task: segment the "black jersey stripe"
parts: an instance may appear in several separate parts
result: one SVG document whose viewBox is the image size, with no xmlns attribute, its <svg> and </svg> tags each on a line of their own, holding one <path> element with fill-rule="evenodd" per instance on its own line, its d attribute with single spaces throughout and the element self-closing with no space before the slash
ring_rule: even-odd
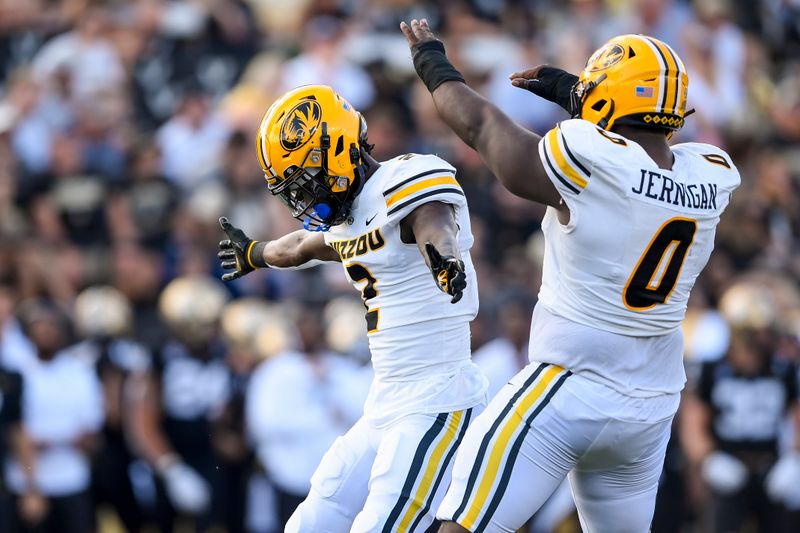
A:
<svg viewBox="0 0 800 533">
<path fill-rule="evenodd" d="M 496 490 L 483 517 L 475 529 L 477 531 L 485 531 L 493 515 L 496 511 L 508 486 L 513 468 L 517 457 L 529 429 L 534 420 L 549 402 L 554 395 L 572 373 L 568 371 L 558 379 L 547 394 L 540 402 L 525 422 L 525 426 L 516 438 L 510 451 Z"/>
<path fill-rule="evenodd" d="M 390 194 L 411 182 L 432 174 L 445 172 L 450 174 L 455 175 L 455 171 L 452 169 L 433 169 L 418 174 L 408 178 L 396 185 L 390 188 L 383 192 L 384 197 L 391 195 Z"/>
<path fill-rule="evenodd" d="M 458 194 L 462 196 L 465 196 L 462 190 L 457 188 L 447 187 L 449 188 L 438 188 L 419 195 L 393 207 L 388 211 L 387 216 L 390 216 L 396 212 L 401 210 L 409 205 L 414 203 L 422 199 L 428 198 L 435 195 L 449 193 Z"/>
<path fill-rule="evenodd" d="M 407 477 L 401 490 L 401 494 L 389 515 L 382 529 L 382 533 L 392 533 L 395 529 L 395 525 L 410 498 L 415 483 L 423 468 L 426 456 L 430 448 L 438 435 L 444 430 L 448 417 L 449 413 L 441 413 L 437 417 L 433 424 L 425 434 L 419 444 L 412 461 Z"/>
<path fill-rule="evenodd" d="M 570 149 L 566 141 L 562 131 L 559 126 L 558 131 L 559 135 L 568 157 L 585 175 L 588 179 L 591 175 L 591 174 L 587 168 L 576 158 Z"/>
<path fill-rule="evenodd" d="M 452 520 L 458 522 L 458 517 L 464 513 L 470 500 L 490 443 L 498 429 L 514 406 L 516 402 L 533 384 L 545 368 L 551 365 L 542 362 L 537 368 L 510 399 L 504 408 L 494 422 L 484 437 L 481 443 L 474 463 L 468 479 L 464 495 L 461 503 L 453 515 Z"/>
<path fill-rule="evenodd" d="M 573 185 L 562 176 L 555 167 L 551 161 L 548 152 L 548 148 L 545 143 L 544 151 L 546 163 L 552 172 L 561 183 L 570 190 L 576 194 L 580 194 L 580 189 L 579 189 Z"/>
</svg>

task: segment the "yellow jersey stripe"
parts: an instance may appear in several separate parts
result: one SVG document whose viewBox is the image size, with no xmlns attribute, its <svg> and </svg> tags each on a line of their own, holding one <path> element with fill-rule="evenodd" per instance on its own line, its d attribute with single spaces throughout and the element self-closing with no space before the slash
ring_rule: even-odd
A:
<svg viewBox="0 0 800 533">
<path fill-rule="evenodd" d="M 386 199 L 386 204 L 387 208 L 405 198 L 422 190 L 431 188 L 442 185 L 452 185 L 459 186 L 457 180 L 452 176 L 438 176 L 440 177 L 429 178 L 410 185 L 394 193 Z"/>
<path fill-rule="evenodd" d="M 532 390 L 527 393 L 507 418 L 493 446 L 479 485 L 474 498 L 465 517 L 457 522 L 466 529 L 472 530 L 478 517 L 482 510 L 497 479 L 501 463 L 508 450 L 510 440 L 516 431 L 523 422 L 526 414 L 542 396 L 549 386 L 564 369 L 555 365 L 547 369 Z"/>
<path fill-rule="evenodd" d="M 452 414 L 451 418 L 445 433 L 430 455 L 429 459 L 422 478 L 407 510 L 400 522 L 397 531 L 403 533 L 408 531 L 410 525 L 421 508 L 428 495 L 431 486 L 437 474 L 442 466 L 442 459 L 446 451 L 455 440 L 464 416 L 465 411 L 459 411 Z"/>
<path fill-rule="evenodd" d="M 566 177 L 581 189 L 585 187 L 588 183 L 586 179 L 578 173 L 565 158 L 564 154 L 559 145 L 557 137 L 557 129 L 555 128 L 546 133 L 547 143 L 550 152 L 553 156 L 558 167 Z"/>
</svg>

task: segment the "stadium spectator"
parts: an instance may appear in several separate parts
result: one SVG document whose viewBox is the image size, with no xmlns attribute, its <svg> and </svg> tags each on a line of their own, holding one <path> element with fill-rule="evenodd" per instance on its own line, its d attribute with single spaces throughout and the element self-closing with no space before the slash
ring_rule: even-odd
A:
<svg viewBox="0 0 800 533">
<path fill-rule="evenodd" d="M 91 492 L 91 454 L 96 450 L 98 433 L 103 423 L 103 399 L 100 385 L 91 367 L 81 360 L 74 347 L 69 347 L 71 334 L 69 319 L 51 303 L 37 300 L 25 302 L 19 311 L 25 333 L 33 344 L 37 359 L 29 364 L 23 373 L 24 385 L 22 412 L 23 430 L 29 437 L 32 446 L 20 449 L 6 467 L 6 482 L 17 502 L 15 529 L 51 532 L 62 531 L 88 533 L 95 529 L 95 517 Z"/>
<path fill-rule="evenodd" d="M 301 85 L 314 84 L 326 84 L 334 86 L 358 109 L 368 109 L 373 100 L 375 91 L 372 80 L 360 66 L 349 61 L 343 54 L 343 49 L 340 45 L 344 28 L 339 20 L 328 16 L 322 16 L 311 19 L 304 28 L 304 40 L 305 48 L 301 54 L 285 64 L 282 79 L 282 92 Z"/>
<path fill-rule="evenodd" d="M 162 171 L 164 176 L 186 191 L 193 189 L 214 171 L 228 134 L 226 125 L 213 114 L 207 97 L 202 91 L 193 90 L 185 94 L 179 108 L 179 112 L 162 126 L 156 135 L 156 140 L 162 156 Z"/>
<path fill-rule="evenodd" d="M 224 359 L 224 348 L 217 336 L 218 319 L 228 296 L 217 281 L 200 276 L 178 278 L 166 287 L 159 300 L 159 312 L 169 327 L 170 337 L 155 356 L 148 372 L 133 382 L 135 396 L 132 417 L 132 434 L 138 450 L 157 474 L 157 520 L 160 531 L 171 532 L 183 518 L 190 519 L 199 530 L 221 525 L 223 518 L 222 482 L 219 461 L 213 443 L 215 430 L 214 424 L 223 411 L 230 394 L 230 375 Z"/>
<path fill-rule="evenodd" d="M 731 345 L 725 358 L 704 364 L 696 383 L 683 405 L 682 420 L 682 435 L 687 456 L 711 492 L 711 503 L 707 516 L 710 530 L 716 532 L 740 531 L 748 519 L 754 519 L 759 531 L 782 532 L 794 531 L 797 527 L 788 511 L 800 507 L 800 491 L 796 482 L 800 474 L 800 452 L 796 451 L 800 439 L 795 434 L 790 440 L 789 449 L 781 454 L 781 435 L 787 415 L 791 415 L 796 429 L 800 420 L 796 366 L 783 358 L 778 340 L 785 323 L 780 317 L 781 299 L 772 293 L 777 290 L 793 292 L 789 297 L 798 300 L 800 296 L 792 287 L 757 279 L 743 280 L 730 287 L 722 297 L 720 308 L 732 327 Z"/>
<path fill-rule="evenodd" d="M 148 368 L 151 356 L 142 345 L 130 339 L 132 323 L 132 311 L 128 302 L 120 292 L 109 286 L 94 286 L 80 293 L 75 303 L 75 320 L 76 330 L 82 340 L 71 351 L 93 369 L 102 386 L 105 413 L 100 442 L 93 461 L 92 490 L 95 505 L 107 504 L 115 511 L 123 527 L 129 532 L 140 532 L 144 522 L 142 512 L 139 507 L 129 473 L 135 457 L 128 443 L 125 414 L 132 405 L 127 393 L 131 376 L 142 375 Z"/>
<path fill-rule="evenodd" d="M 504 385 L 528 363 L 528 342 L 530 334 L 530 321 L 534 303 L 522 296 L 510 296 L 500 302 L 497 320 L 500 330 L 499 335 L 473 352 L 473 359 L 489 381 L 488 395 L 493 398 Z"/>
<path fill-rule="evenodd" d="M 4 465 L 13 451 L 17 449 L 17 455 L 24 454 L 23 447 L 27 444 L 23 441 L 27 436 L 22 427 L 22 416 L 21 412 L 22 396 L 22 377 L 17 373 L 6 369 L 0 366 L 0 398 L 2 402 L 0 406 L 0 460 Z M 10 531 L 13 526 L 14 504 L 4 479 L 0 476 L 0 530 Z M 38 495 L 32 493 L 32 497 L 35 501 Z M 31 449 L 29 443 L 27 449 Z"/>
<path fill-rule="evenodd" d="M 247 425 L 258 457 L 275 489 L 278 517 L 282 528 L 296 508 L 309 493 L 311 476 L 325 453 L 336 438 L 344 434 L 362 414 L 367 389 L 362 371 L 354 362 L 330 351 L 323 340 L 323 314 L 313 306 L 302 306 L 296 324 L 299 340 L 298 350 L 288 350 L 261 364 L 254 373 L 247 399 Z"/>
</svg>

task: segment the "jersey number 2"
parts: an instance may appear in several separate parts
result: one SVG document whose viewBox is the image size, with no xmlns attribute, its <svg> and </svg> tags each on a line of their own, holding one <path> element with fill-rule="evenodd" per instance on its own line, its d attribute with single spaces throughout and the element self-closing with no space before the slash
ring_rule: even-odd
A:
<svg viewBox="0 0 800 533">
<path fill-rule="evenodd" d="M 366 283 L 361 290 L 363 303 L 367 309 L 366 318 L 368 333 L 374 332 L 378 329 L 379 309 L 369 309 L 368 301 L 378 295 L 378 291 L 375 287 L 377 281 L 372 275 L 366 267 L 358 263 L 351 263 L 345 267 L 349 277 L 356 283 L 364 281 Z"/>
<path fill-rule="evenodd" d="M 678 278 L 697 229 L 697 222 L 692 219 L 676 217 L 666 221 L 656 233 L 640 258 L 636 267 L 630 276 L 623 292 L 623 301 L 627 308 L 637 311 L 643 311 L 666 302 L 677 284 Z"/>
</svg>

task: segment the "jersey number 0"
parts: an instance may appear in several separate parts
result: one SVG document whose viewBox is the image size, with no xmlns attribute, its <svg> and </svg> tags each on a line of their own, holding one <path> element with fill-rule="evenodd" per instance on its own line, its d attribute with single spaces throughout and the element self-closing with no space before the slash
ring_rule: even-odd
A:
<svg viewBox="0 0 800 533">
<path fill-rule="evenodd" d="M 630 276 L 623 292 L 623 302 L 629 310 L 642 311 L 666 302 L 677 284 L 678 278 L 697 229 L 697 222 L 692 219 L 677 217 L 666 221 L 656 233 L 640 258 L 635 269 Z"/>
</svg>

